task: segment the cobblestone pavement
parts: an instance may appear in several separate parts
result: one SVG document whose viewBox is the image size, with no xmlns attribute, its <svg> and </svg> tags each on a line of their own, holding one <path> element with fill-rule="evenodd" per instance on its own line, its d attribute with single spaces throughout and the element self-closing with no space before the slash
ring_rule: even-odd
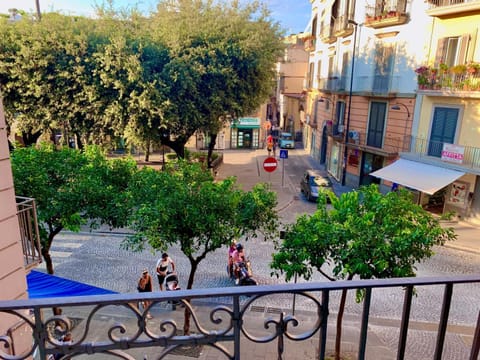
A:
<svg viewBox="0 0 480 360">
<path fill-rule="evenodd" d="M 147 267 L 153 274 L 158 255 L 147 250 L 140 253 L 132 253 L 122 249 L 120 245 L 126 234 L 120 233 L 85 232 L 77 233 L 61 232 L 55 239 L 51 250 L 56 274 L 71 279 L 123 293 L 128 292 L 136 292 L 136 281 L 142 269 Z M 413 299 L 411 328 L 409 339 L 407 359 L 431 359 L 440 311 L 443 288 L 439 287 L 417 289 L 417 296 Z M 459 285 L 454 288 L 454 299 L 450 315 L 451 330 L 448 335 L 444 359 L 461 359 L 468 358 L 468 352 L 471 346 L 474 322 L 480 309 L 480 287 L 476 285 Z M 398 338 L 398 320 L 401 315 L 401 305 L 403 301 L 403 291 L 399 289 L 374 290 L 372 302 L 370 330 L 392 349 L 396 349 Z M 291 151 L 290 163 L 285 164 L 285 173 L 284 184 L 280 185 L 278 174 L 276 178 L 266 178 L 273 183 L 274 190 L 290 192 L 288 196 L 279 201 L 280 211 L 283 221 L 292 222 L 300 214 L 314 212 L 315 205 L 307 202 L 298 194 L 299 168 L 310 167 L 310 161 L 303 153 Z M 418 276 L 446 276 L 458 274 L 478 274 L 480 255 L 443 247 L 436 249 L 436 255 L 418 266 Z M 226 249 L 220 249 L 206 258 L 200 265 L 195 278 L 195 288 L 234 286 L 226 274 Z M 285 283 L 282 278 L 272 277 L 269 265 L 273 244 L 265 242 L 262 237 L 245 242 L 247 256 L 251 259 L 255 278 L 262 284 L 274 284 Z M 190 266 L 188 260 L 177 247 L 172 247 L 168 252 L 175 262 L 177 267 L 181 286 L 185 287 Z M 258 306 L 287 309 L 292 307 L 292 295 L 276 295 L 259 299 Z M 248 176 L 252 179 L 242 177 L 239 181 L 246 189 L 259 178 L 265 179 L 265 174 L 260 173 L 261 158 L 250 173 L 243 172 L 244 176 Z M 363 308 L 354 301 L 354 293 L 350 292 L 347 304 L 346 315 L 347 322 L 349 316 L 357 318 Z M 310 305 L 309 301 L 297 297 L 295 307 L 300 310 L 308 310 Z M 338 297 L 332 294 L 331 307 L 333 312 L 338 302 Z M 318 274 L 314 274 L 312 281 L 327 281 Z"/>
</svg>

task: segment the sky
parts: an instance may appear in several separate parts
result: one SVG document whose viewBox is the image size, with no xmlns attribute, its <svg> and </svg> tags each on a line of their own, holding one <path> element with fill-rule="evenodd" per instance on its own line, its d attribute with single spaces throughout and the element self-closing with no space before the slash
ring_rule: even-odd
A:
<svg viewBox="0 0 480 360">
<path fill-rule="evenodd" d="M 286 35 L 302 32 L 304 31 L 309 21 L 311 12 L 311 5 L 309 0 L 263 0 L 270 9 L 273 20 L 280 23 L 281 27 L 286 31 Z M 101 0 L 40 0 L 40 7 L 42 12 L 54 10 L 67 14 L 88 16 L 94 13 L 94 7 L 95 3 L 101 3 Z M 29 12 L 35 12 L 35 0 L 0 0 L 0 13 L 8 13 L 8 9 L 15 8 Z M 147 12 L 153 9 L 156 2 L 155 0 L 114 0 L 115 7 L 127 7 L 137 4 L 138 8 Z"/>
</svg>

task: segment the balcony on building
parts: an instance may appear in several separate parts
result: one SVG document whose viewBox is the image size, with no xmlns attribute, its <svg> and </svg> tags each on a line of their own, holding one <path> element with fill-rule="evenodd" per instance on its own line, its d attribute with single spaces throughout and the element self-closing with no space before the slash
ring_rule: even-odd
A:
<svg viewBox="0 0 480 360">
<path fill-rule="evenodd" d="M 336 41 L 337 37 L 334 34 L 334 26 L 330 24 L 325 25 L 322 23 L 320 28 L 319 37 L 321 41 L 325 43 L 330 44 Z"/>
<path fill-rule="evenodd" d="M 401 292 L 392 307 L 403 310 L 399 318 L 390 320 L 389 325 L 399 330 L 386 358 L 404 359 L 406 350 L 413 346 L 425 353 L 435 354 L 434 359 L 443 359 L 444 345 L 452 331 L 449 325 L 450 313 L 458 309 L 456 288 L 463 286 L 477 286 L 480 282 L 480 274 L 436 278 L 398 278 L 325 282 L 302 282 L 293 284 L 230 287 L 172 291 L 86 296 L 4 301 L 0 302 L 0 312 L 19 319 L 24 333 L 31 337 L 29 352 L 15 353 L 16 345 L 10 333 L 0 333 L 6 345 L 0 352 L 3 359 L 28 359 L 36 352 L 36 358 L 45 359 L 58 353 L 65 354 L 62 358 L 69 359 L 84 354 L 93 358 L 158 359 L 170 358 L 168 354 L 182 356 L 218 359 L 234 359 L 247 358 L 249 354 L 270 354 L 267 358 L 284 359 L 296 358 L 300 350 L 305 359 L 331 359 L 327 354 L 333 350 L 332 337 L 335 333 L 335 306 L 342 290 L 362 291 L 364 299 L 358 315 L 351 316 L 345 324 L 342 349 L 346 350 L 348 343 L 358 359 L 377 359 L 378 352 L 385 353 L 385 345 L 369 340 L 376 335 L 371 327 L 380 324 L 372 314 L 377 310 L 377 298 L 393 292 Z M 443 293 L 433 306 L 438 309 L 438 327 L 430 329 L 437 341 L 418 343 L 411 339 L 417 335 L 408 328 L 416 306 L 432 306 L 432 300 L 427 296 L 434 287 L 443 287 Z M 478 359 L 480 337 L 480 314 L 473 313 L 473 320 L 478 317 L 464 351 L 470 353 L 461 358 Z M 272 298 L 285 297 L 291 299 L 293 294 L 293 304 L 277 307 L 268 301 Z M 138 304 L 145 299 L 153 305 L 147 310 Z M 62 315 L 52 316 L 52 307 L 62 308 Z M 65 342 L 62 335 L 71 331 L 73 341 Z M 190 314 L 189 331 L 184 333 L 186 321 L 185 314 Z"/>
<path fill-rule="evenodd" d="M 37 219 L 37 214 L 35 200 L 31 198 L 16 196 L 17 216 L 19 224 L 21 243 L 23 252 L 25 269 L 27 270 L 35 267 L 41 263 L 40 240 Z"/>
<path fill-rule="evenodd" d="M 366 76 L 356 76 L 354 79 L 354 88 L 353 90 L 355 94 L 367 96 L 395 97 L 399 93 L 400 89 L 399 88 L 401 77 L 400 75 L 396 75 L 386 74 L 385 75 L 377 74 L 378 75 Z"/>
<path fill-rule="evenodd" d="M 366 6 L 366 16 L 364 26 L 373 28 L 377 29 L 391 26 L 404 24 L 410 19 L 406 11 L 406 0 L 391 1 L 387 3 L 383 1 L 377 0 L 375 5 L 370 6 Z"/>
<path fill-rule="evenodd" d="M 439 68 L 426 66 L 422 66 L 416 69 L 418 86 L 418 92 L 433 96 L 466 97 L 480 97 L 480 63 L 472 63 L 456 65 L 451 67 L 440 66 Z"/>
<path fill-rule="evenodd" d="M 368 132 L 355 130 L 356 129 L 349 129 L 347 144 L 347 147 L 383 156 L 389 158 L 397 157 L 399 153 L 408 149 L 410 139 L 409 137 L 386 134 L 385 136 L 372 131 Z M 342 130 L 343 141 L 346 140 Z"/>
<path fill-rule="evenodd" d="M 478 147 L 464 145 L 461 143 L 451 144 L 440 141 L 432 141 L 432 140 L 420 137 L 410 137 L 409 142 L 410 142 L 409 151 L 405 154 L 407 158 L 414 160 L 428 160 L 429 163 L 438 164 L 462 171 L 466 171 L 474 173 L 480 174 L 480 148 Z"/>
<path fill-rule="evenodd" d="M 310 35 L 303 38 L 304 43 L 304 47 L 305 51 L 309 52 L 314 51 L 316 44 L 316 40 L 315 36 L 311 35 Z"/>
<path fill-rule="evenodd" d="M 334 35 L 337 37 L 344 37 L 348 36 L 352 34 L 354 29 L 353 25 L 348 22 L 348 20 L 353 18 L 353 15 L 341 15 L 335 20 L 334 25 Z"/>
<path fill-rule="evenodd" d="M 455 15 L 465 14 L 478 12 L 480 9 L 480 1 L 476 0 L 428 0 L 428 4 L 429 8 L 427 11 L 428 15 L 440 18 L 446 18 Z"/>
</svg>

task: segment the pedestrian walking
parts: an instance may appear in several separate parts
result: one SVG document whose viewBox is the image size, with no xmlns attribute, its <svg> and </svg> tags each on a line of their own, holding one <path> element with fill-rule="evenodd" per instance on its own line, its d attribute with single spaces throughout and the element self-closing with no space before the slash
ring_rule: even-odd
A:
<svg viewBox="0 0 480 360">
<path fill-rule="evenodd" d="M 153 288 L 152 278 L 151 277 L 147 269 L 144 269 L 140 278 L 138 281 L 137 290 L 141 293 L 148 292 L 152 292 Z M 144 311 L 149 308 L 151 302 L 145 299 L 142 303 Z M 152 319 L 151 315 L 148 311 L 146 315 L 147 319 Z"/>
<path fill-rule="evenodd" d="M 159 284 L 159 285 L 161 292 L 163 289 L 163 284 L 168 273 L 176 271 L 175 270 L 175 264 L 173 260 L 169 257 L 167 253 L 163 253 L 161 257 L 157 262 L 156 267 L 157 276 Z"/>
</svg>

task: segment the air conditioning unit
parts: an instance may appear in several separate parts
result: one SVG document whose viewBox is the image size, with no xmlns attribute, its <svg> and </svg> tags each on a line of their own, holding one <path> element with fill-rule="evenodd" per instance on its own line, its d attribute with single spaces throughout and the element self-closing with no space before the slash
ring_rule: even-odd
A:
<svg viewBox="0 0 480 360">
<path fill-rule="evenodd" d="M 353 140 L 358 140 L 359 138 L 359 133 L 356 131 L 349 131 L 349 138 L 351 138 Z"/>
<path fill-rule="evenodd" d="M 339 133 L 343 133 L 344 129 L 344 125 L 343 124 L 339 124 L 338 127 L 338 131 Z"/>
</svg>

